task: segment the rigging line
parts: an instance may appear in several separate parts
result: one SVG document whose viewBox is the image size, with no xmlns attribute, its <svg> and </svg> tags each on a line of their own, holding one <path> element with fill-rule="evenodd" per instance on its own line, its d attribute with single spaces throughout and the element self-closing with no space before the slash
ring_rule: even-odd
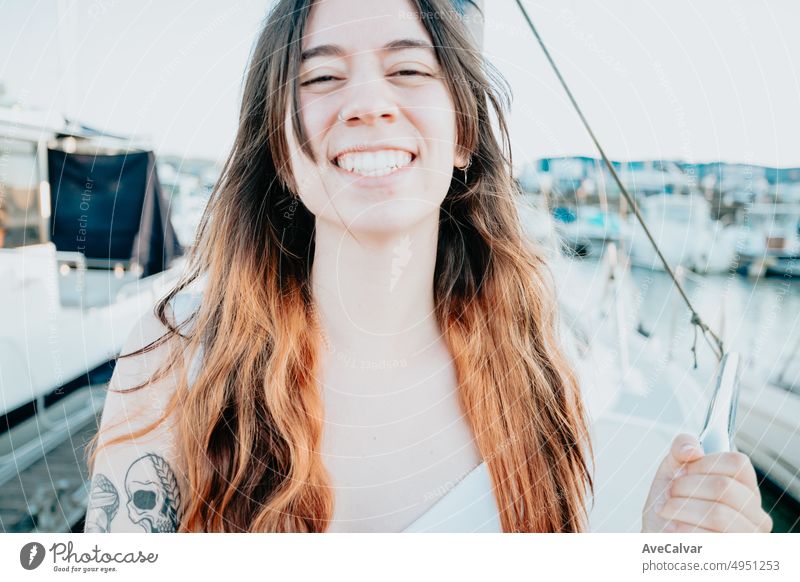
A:
<svg viewBox="0 0 800 582">
<path fill-rule="evenodd" d="M 703 320 L 693 306 L 685 291 L 658 246 L 639 211 L 638 206 L 623 184 L 588 122 L 545 44 L 520 0 L 515 0 L 518 6 L 550 65 L 560 82 L 567 95 L 613 178 L 633 210 L 634 214 L 644 231 L 665 269 L 675 285 L 684 302 L 691 313 L 691 323 L 702 331 L 704 337 L 708 333 L 713 339 L 717 349 L 712 349 L 719 361 L 724 353 L 723 342 Z"/>
</svg>

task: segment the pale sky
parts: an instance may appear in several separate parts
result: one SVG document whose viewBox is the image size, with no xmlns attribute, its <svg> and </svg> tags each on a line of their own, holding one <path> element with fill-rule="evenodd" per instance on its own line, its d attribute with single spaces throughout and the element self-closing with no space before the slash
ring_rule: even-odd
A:
<svg viewBox="0 0 800 582">
<path fill-rule="evenodd" d="M 741 161 L 773 166 L 800 166 L 800 3 L 796 0 L 526 0 L 526 6 L 612 159 L 675 158 L 691 161 Z M 221 159 L 226 155 L 236 129 L 243 70 L 269 0 L 172 0 L 159 2 L 124 0 L 0 0 L 0 78 L 9 93 L 29 107 L 54 109 L 109 132 L 146 134 L 158 153 Z M 487 0 L 485 53 L 511 83 L 514 99 L 510 118 L 515 166 L 540 157 L 576 154 L 597 155 L 522 18 L 513 0 Z"/>
</svg>

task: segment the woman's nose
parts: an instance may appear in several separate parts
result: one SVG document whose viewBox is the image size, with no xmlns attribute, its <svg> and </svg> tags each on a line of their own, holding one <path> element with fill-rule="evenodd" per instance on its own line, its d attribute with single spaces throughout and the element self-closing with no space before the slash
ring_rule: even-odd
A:
<svg viewBox="0 0 800 582">
<path fill-rule="evenodd" d="M 359 122 L 371 125 L 380 120 L 386 122 L 395 122 L 399 112 L 399 106 L 391 96 L 391 89 L 384 78 L 372 78 L 361 83 L 354 83 L 343 97 L 344 104 L 339 112 L 340 118 L 345 124 L 355 124 Z"/>
</svg>

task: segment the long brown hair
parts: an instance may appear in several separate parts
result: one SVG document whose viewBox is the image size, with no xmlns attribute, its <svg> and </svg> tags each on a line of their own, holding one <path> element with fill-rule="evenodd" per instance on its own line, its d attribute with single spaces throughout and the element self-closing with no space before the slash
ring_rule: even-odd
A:
<svg viewBox="0 0 800 582">
<path fill-rule="evenodd" d="M 182 513 L 180 531 L 324 532 L 333 514 L 334 495 L 320 455 L 323 407 L 317 380 L 322 333 L 315 319 L 309 276 L 314 253 L 314 217 L 298 199 L 284 127 L 286 108 L 291 104 L 292 128 L 302 149 L 313 159 L 299 115 L 297 78 L 302 40 L 313 0 L 278 0 L 266 19 L 247 72 L 236 140 L 200 224 L 185 276 L 154 309 L 168 333 L 124 358 L 146 352 L 175 337 L 182 346 L 150 381 L 172 369 L 181 369 L 176 390 L 161 419 L 137 432 L 110 440 L 106 446 L 148 433 L 178 408 L 177 443 L 190 494 Z M 414 0 L 413 4 L 433 41 L 456 107 L 458 143 L 473 155 L 466 185 L 457 170 L 442 206 L 433 291 L 437 320 L 454 357 L 462 407 L 490 473 L 504 531 L 569 532 L 585 530 L 587 488 L 594 492 L 586 457 L 592 455 L 585 415 L 575 374 L 560 347 L 557 304 L 544 249 L 532 245 L 522 231 L 514 200 L 522 194 L 512 177 L 511 151 L 503 104 L 511 93 L 500 89 L 500 76 L 481 57 L 448 0 Z M 166 314 L 169 300 L 201 276 L 206 279 L 202 302 L 192 319 L 192 331 L 177 328 Z M 193 357 L 202 345 L 203 363 L 189 391 L 183 356 Z M 491 111 L 503 140 L 501 146 L 492 130 Z"/>
</svg>

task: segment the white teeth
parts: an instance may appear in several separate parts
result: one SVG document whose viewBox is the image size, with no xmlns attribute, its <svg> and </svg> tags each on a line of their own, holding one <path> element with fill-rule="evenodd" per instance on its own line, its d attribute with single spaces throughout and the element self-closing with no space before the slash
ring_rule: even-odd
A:
<svg viewBox="0 0 800 582">
<path fill-rule="evenodd" d="M 412 156 L 409 152 L 398 150 L 382 150 L 375 152 L 351 152 L 343 154 L 336 159 L 335 163 L 344 169 L 348 171 L 362 175 L 375 177 L 388 174 L 403 166 L 410 164 L 412 160 Z"/>
</svg>

